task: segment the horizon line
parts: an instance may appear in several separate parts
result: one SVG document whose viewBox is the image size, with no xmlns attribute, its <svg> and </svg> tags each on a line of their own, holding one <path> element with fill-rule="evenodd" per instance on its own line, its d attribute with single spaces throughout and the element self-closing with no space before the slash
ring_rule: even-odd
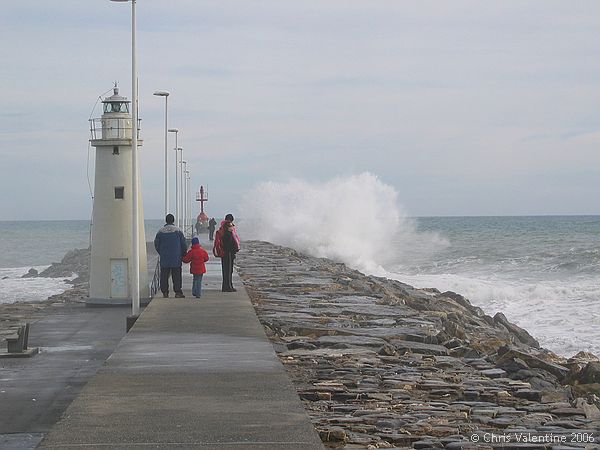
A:
<svg viewBox="0 0 600 450">
<path fill-rule="evenodd" d="M 499 214 L 479 215 L 411 215 L 406 216 L 404 217 L 412 219 L 427 218 L 492 218 L 527 217 L 600 217 L 600 213 L 594 214 L 586 213 L 588 214 L 515 214 L 497 215 Z M 0 222 L 59 222 L 76 221 L 81 222 L 83 221 L 91 223 L 91 219 L 71 219 L 0 219 Z M 164 221 L 164 218 L 144 218 L 144 221 Z M 241 220 L 239 216 L 236 220 Z"/>
</svg>

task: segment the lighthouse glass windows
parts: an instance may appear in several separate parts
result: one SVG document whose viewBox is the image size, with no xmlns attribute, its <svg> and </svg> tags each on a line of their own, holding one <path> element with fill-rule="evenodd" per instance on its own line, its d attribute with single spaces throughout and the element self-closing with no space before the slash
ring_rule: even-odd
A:
<svg viewBox="0 0 600 450">
<path fill-rule="evenodd" d="M 104 105 L 104 113 L 129 113 L 129 106 L 128 102 L 105 102 Z"/>
</svg>

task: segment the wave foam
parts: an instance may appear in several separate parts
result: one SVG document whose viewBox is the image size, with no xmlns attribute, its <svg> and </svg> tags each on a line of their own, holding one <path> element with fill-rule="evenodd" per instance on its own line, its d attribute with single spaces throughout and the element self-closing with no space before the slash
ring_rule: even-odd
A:
<svg viewBox="0 0 600 450">
<path fill-rule="evenodd" d="M 355 176 L 338 177 L 322 183 L 310 183 L 298 178 L 284 183 L 270 182 L 261 183 L 245 195 L 240 210 L 243 221 L 244 232 L 248 238 L 258 239 L 293 248 L 317 257 L 324 257 L 339 261 L 370 274 L 382 273 L 388 263 L 435 251 L 448 245 L 447 241 L 434 233 L 419 233 L 413 220 L 408 217 L 397 202 L 397 193 L 394 188 L 381 182 L 374 174 L 363 173 Z"/>
<path fill-rule="evenodd" d="M 70 285 L 64 281 L 64 278 L 48 278 L 44 277 L 24 278 L 20 277 L 27 273 L 30 267 L 22 268 L 6 268 L 0 269 L 0 304 L 6 303 L 7 304 L 18 302 L 37 302 L 44 301 L 50 296 L 63 293 L 70 288 Z M 40 272 L 49 266 L 35 266 L 34 268 Z"/>
</svg>

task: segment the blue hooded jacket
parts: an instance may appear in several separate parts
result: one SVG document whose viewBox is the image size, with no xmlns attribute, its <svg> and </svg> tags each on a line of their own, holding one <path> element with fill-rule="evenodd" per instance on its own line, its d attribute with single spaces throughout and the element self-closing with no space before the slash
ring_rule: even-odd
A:
<svg viewBox="0 0 600 450">
<path fill-rule="evenodd" d="M 158 231 L 154 240 L 154 245 L 156 250 L 160 256 L 160 266 L 166 268 L 182 267 L 182 257 L 187 253 L 187 247 L 184 235 L 179 228 L 172 224 L 167 224 Z"/>
</svg>

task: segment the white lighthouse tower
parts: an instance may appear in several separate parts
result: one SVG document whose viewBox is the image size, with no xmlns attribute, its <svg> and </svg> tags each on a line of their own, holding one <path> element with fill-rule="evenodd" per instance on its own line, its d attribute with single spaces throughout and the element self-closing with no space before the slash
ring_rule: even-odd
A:
<svg viewBox="0 0 600 450">
<path fill-rule="evenodd" d="M 129 275 L 132 269 L 132 231 L 131 220 L 133 212 L 132 189 L 132 130 L 134 129 L 130 112 L 130 101 L 119 95 L 118 87 L 115 86 L 113 95 L 103 100 L 103 114 L 101 118 L 91 119 L 91 145 L 96 148 L 95 176 L 91 249 L 90 286 L 88 304 L 97 305 L 108 305 L 131 304 L 132 288 Z M 138 189 L 139 218 L 138 225 L 139 247 L 139 269 L 140 299 L 142 303 L 147 303 L 150 297 L 148 283 L 146 245 L 141 194 Z M 142 146 L 142 141 L 137 139 L 138 146 Z"/>
</svg>

